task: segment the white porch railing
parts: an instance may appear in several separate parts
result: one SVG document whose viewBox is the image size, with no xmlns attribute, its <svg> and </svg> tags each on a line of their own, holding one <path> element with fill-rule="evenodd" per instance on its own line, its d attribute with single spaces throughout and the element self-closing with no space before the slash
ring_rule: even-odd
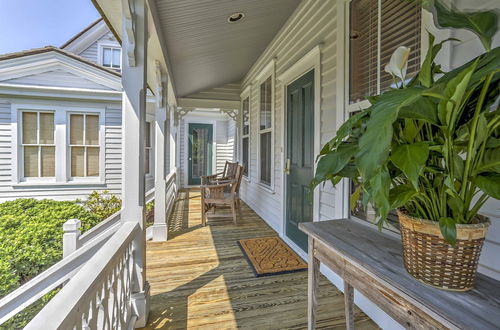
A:
<svg viewBox="0 0 500 330">
<path fill-rule="evenodd" d="M 66 222 L 64 228 L 63 246 L 64 258 L 31 280 L 4 297 L 0 301 L 0 326 L 12 317 L 32 304 L 49 292 L 81 274 L 79 270 L 97 254 L 101 259 L 108 242 L 113 238 L 115 246 L 118 239 L 124 239 L 124 234 L 117 234 L 123 231 L 123 225 L 121 221 L 121 211 L 114 214 L 82 235 L 80 235 L 79 221 L 73 219 Z M 175 169 L 166 177 L 166 191 L 167 219 L 171 212 L 177 195 L 177 181 Z M 127 251 L 123 254 L 108 262 L 116 266 L 113 274 L 129 271 L 121 269 L 116 258 L 123 260 L 131 258 Z M 115 315 L 128 314 L 128 307 L 124 306 L 130 304 L 128 291 L 125 300 L 119 301 L 120 311 Z M 146 192 L 146 201 L 148 202 L 154 199 L 154 189 Z M 149 227 L 146 236 L 152 236 Z M 68 304 L 75 299 L 69 299 L 64 302 Z M 121 282 L 116 282 L 116 285 L 125 285 Z M 80 287 L 84 282 L 78 281 Z M 61 296 L 62 291 L 56 295 Z"/>
<path fill-rule="evenodd" d="M 113 231 L 102 232 L 99 239 L 95 239 L 79 249 L 76 252 L 61 260 L 40 274 L 1 299 L 0 300 L 0 325 L 7 321 L 13 316 L 27 307 L 42 297 L 42 296 L 66 282 L 89 260 L 94 256 L 109 238 L 113 235 Z"/>
<path fill-rule="evenodd" d="M 81 247 L 85 245 L 90 241 L 97 238 L 102 234 L 111 230 L 111 231 L 115 232 L 120 225 L 121 216 L 121 212 L 119 211 L 109 217 L 92 228 L 79 237 L 79 246 Z"/>
<path fill-rule="evenodd" d="M 137 316 L 132 304 L 132 294 L 135 276 L 133 242 L 135 237 L 140 234 L 140 227 L 138 223 L 132 222 L 125 222 L 94 256 L 78 271 L 64 287 L 24 329 L 38 329 L 42 328 L 50 329 L 128 329 L 133 327 Z"/>
</svg>

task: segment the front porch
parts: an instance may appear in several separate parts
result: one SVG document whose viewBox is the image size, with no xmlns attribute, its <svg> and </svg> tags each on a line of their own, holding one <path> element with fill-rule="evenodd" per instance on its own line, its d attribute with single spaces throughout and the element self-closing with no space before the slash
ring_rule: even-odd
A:
<svg viewBox="0 0 500 330">
<path fill-rule="evenodd" d="M 278 328 L 303 329 L 307 327 L 307 271 L 256 278 L 236 242 L 241 239 L 278 235 L 256 213 L 245 204 L 242 205 L 242 215 L 237 226 L 229 219 L 211 219 L 206 227 L 201 226 L 200 192 L 195 190 L 182 190 L 176 202 L 169 223 L 169 242 L 147 242 L 146 263 L 146 276 L 151 286 L 151 297 L 150 314 L 147 329 L 179 329 L 214 328 L 225 329 L 248 328 L 261 329 Z M 332 329 L 345 329 L 344 302 L 343 295 L 323 276 L 320 283 L 320 290 L 317 328 Z M 355 318 L 356 329 L 375 329 L 378 327 L 356 307 Z"/>
</svg>

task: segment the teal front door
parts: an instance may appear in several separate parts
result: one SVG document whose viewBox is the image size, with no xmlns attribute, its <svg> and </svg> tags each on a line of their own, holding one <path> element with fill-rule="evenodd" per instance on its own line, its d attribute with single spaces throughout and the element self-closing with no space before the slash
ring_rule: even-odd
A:
<svg viewBox="0 0 500 330">
<path fill-rule="evenodd" d="M 286 126 L 287 138 L 286 153 L 285 157 L 289 171 L 286 177 L 286 209 L 285 213 L 286 221 L 286 235 L 303 250 L 307 252 L 307 237 L 298 227 L 299 223 L 313 221 L 313 217 L 312 196 L 309 195 L 309 186 L 314 174 L 314 69 L 301 77 L 292 83 L 287 88 L 287 109 Z"/>
<path fill-rule="evenodd" d="M 210 124 L 189 124 L 188 135 L 189 140 L 188 145 L 188 185 L 199 185 L 201 182 L 201 177 L 212 174 L 212 160 L 213 138 L 213 126 Z"/>
</svg>

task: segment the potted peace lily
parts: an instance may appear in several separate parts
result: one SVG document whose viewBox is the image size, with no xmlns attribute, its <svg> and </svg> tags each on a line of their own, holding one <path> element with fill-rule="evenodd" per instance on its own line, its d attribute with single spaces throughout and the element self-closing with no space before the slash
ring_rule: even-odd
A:
<svg viewBox="0 0 500 330">
<path fill-rule="evenodd" d="M 500 76 L 500 48 L 491 48 L 492 38 L 497 29 L 497 15 L 493 12 L 463 13 L 451 10 L 436 1 L 431 7 L 437 26 L 443 28 L 463 28 L 474 32 L 480 39 L 485 49 L 485 53 L 453 71 L 444 73 L 434 61 L 443 44 L 453 40 L 446 40 L 436 43 L 433 35 L 429 34 L 429 49 L 419 72 L 412 80 L 405 77 L 409 50 L 405 47 L 398 48 L 385 68 L 395 79 L 395 88 L 369 99 L 371 106 L 353 116 L 342 125 L 334 138 L 322 147 L 311 187 L 329 181 L 335 186 L 344 178 L 350 178 L 358 188 L 352 192 L 352 208 L 360 197 L 364 206 L 370 205 L 375 208 L 379 227 L 384 226 L 388 213 L 394 209 L 398 211 L 403 248 L 404 263 L 408 272 L 417 279 L 434 286 L 450 290 L 466 291 L 472 288 L 482 245 L 490 221 L 479 215 L 479 210 L 489 198 L 500 199 L 500 112 L 498 104 Z"/>
</svg>

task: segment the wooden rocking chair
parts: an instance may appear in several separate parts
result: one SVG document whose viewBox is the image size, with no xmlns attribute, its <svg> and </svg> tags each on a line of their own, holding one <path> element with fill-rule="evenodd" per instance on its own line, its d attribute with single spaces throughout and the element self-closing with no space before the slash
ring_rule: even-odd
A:
<svg viewBox="0 0 500 330">
<path fill-rule="evenodd" d="M 201 181 L 202 185 L 205 185 L 217 183 L 219 181 L 226 181 L 234 179 L 236 174 L 236 171 L 238 167 L 238 162 L 232 162 L 226 161 L 223 172 L 218 173 L 208 176 L 203 176 Z"/>
<path fill-rule="evenodd" d="M 218 216 L 223 217 L 232 217 L 235 224 L 237 224 L 236 209 L 239 203 L 238 191 L 243 171 L 242 166 L 237 166 L 235 176 L 233 179 L 222 181 L 224 180 L 218 180 L 217 182 L 209 184 L 205 184 L 201 186 L 202 219 L 203 226 L 205 226 L 207 221 L 207 214 L 212 208 L 215 212 L 216 205 L 227 205 L 231 207 L 232 213 Z"/>
</svg>

